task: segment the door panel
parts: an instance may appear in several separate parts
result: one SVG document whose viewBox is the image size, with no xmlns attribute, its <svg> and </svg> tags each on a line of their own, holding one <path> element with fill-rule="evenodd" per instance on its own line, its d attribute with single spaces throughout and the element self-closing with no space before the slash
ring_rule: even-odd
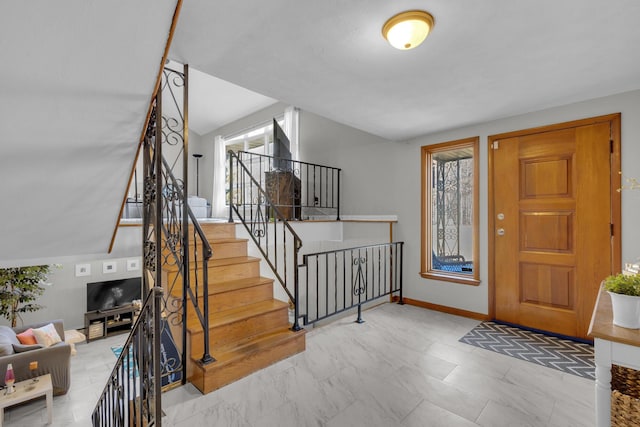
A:
<svg viewBox="0 0 640 427">
<path fill-rule="evenodd" d="M 609 121 L 500 139 L 497 149 L 493 150 L 494 240 L 495 317 L 499 320 L 571 336 L 585 337 L 600 281 L 612 272 L 611 217 L 611 166 L 610 153 L 611 125 Z"/>
</svg>

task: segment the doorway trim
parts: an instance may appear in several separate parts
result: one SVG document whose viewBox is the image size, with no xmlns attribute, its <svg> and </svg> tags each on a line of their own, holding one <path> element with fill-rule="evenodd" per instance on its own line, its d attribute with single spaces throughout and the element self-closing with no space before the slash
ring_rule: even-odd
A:
<svg viewBox="0 0 640 427">
<path fill-rule="evenodd" d="M 610 186 L 612 230 L 611 245 L 611 251 L 612 257 L 611 264 L 614 270 L 612 274 L 618 272 L 622 266 L 621 261 L 621 195 L 618 191 L 621 187 L 621 113 L 606 115 L 514 131 L 488 136 L 488 261 L 488 304 L 489 318 L 494 320 L 496 311 L 495 302 L 496 291 L 495 286 L 495 231 L 494 168 L 494 152 L 493 148 L 494 142 L 503 139 L 576 127 L 606 122 L 610 122 L 611 136 L 611 169 Z"/>
</svg>

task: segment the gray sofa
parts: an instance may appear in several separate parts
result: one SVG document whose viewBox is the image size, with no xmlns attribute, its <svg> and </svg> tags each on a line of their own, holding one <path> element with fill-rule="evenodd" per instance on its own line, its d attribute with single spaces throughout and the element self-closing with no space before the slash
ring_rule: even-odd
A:
<svg viewBox="0 0 640 427">
<path fill-rule="evenodd" d="M 45 322 L 13 328 L 6 326 L 0 326 L 0 384 L 4 387 L 4 378 L 7 366 L 11 362 L 17 382 L 33 377 L 29 369 L 29 362 L 38 361 L 38 368 L 34 375 L 42 375 L 50 373 L 52 378 L 53 394 L 58 395 L 66 394 L 70 386 L 70 366 L 71 346 L 65 342 L 63 320 L 54 320 Z M 49 347 L 21 345 L 16 335 L 30 328 L 39 328 L 52 322 L 62 341 Z"/>
</svg>

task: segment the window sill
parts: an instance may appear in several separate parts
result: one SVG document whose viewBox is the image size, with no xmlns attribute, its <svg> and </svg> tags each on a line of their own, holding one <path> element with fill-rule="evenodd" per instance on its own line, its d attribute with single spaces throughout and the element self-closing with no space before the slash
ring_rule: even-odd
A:
<svg viewBox="0 0 640 427">
<path fill-rule="evenodd" d="M 461 275 L 444 273 L 431 271 L 432 272 L 421 272 L 420 275 L 423 278 L 450 282 L 467 285 L 476 286 L 480 285 L 480 280 L 472 277 L 466 277 Z"/>
</svg>

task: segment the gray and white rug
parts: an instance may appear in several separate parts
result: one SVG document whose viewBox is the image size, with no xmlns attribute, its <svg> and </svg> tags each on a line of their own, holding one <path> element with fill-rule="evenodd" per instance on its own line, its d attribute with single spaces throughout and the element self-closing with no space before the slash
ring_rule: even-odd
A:
<svg viewBox="0 0 640 427">
<path fill-rule="evenodd" d="M 464 343 L 523 360 L 589 379 L 595 379 L 594 351 L 591 345 L 564 339 L 493 322 L 482 322 L 459 340 Z"/>
</svg>

